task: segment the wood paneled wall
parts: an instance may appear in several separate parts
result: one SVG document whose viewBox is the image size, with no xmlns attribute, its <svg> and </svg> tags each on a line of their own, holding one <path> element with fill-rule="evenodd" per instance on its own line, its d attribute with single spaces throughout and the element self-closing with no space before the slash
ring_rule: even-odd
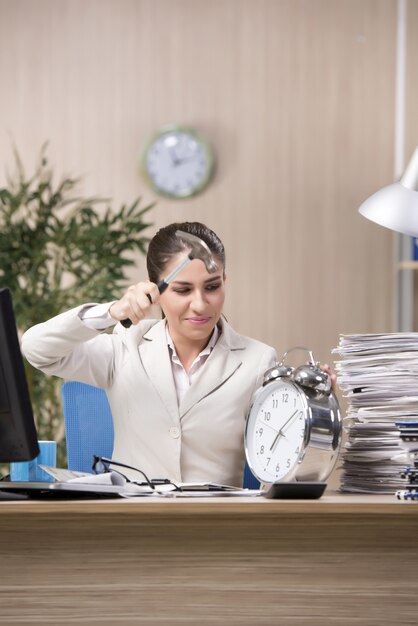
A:
<svg viewBox="0 0 418 626">
<path fill-rule="evenodd" d="M 228 294 L 226 314 L 238 330 L 275 346 L 280 353 L 295 344 L 310 346 L 321 360 L 328 360 L 341 332 L 390 331 L 392 323 L 393 264 L 391 234 L 367 222 L 357 214 L 357 207 L 368 194 L 393 179 L 396 25 L 396 0 L 14 0 L 0 0 L 0 72 L 3 87 L 0 102 L 1 177 L 11 160 L 11 136 L 30 170 L 43 141 L 50 141 L 49 153 L 56 171 L 83 176 L 83 191 L 112 197 L 115 207 L 140 195 L 147 201 L 155 199 L 139 174 L 138 158 L 141 148 L 154 129 L 167 122 L 191 124 L 207 135 L 217 152 L 217 175 L 208 190 L 194 199 L 177 202 L 160 198 L 152 216 L 156 228 L 175 220 L 203 220 L 222 236 L 227 248 Z M 136 276 L 145 276 L 144 263 L 141 258 Z M 413 35 L 418 25 L 416 17 L 409 27 Z"/>
<path fill-rule="evenodd" d="M 407 47 L 406 69 L 405 106 L 405 123 L 406 129 L 405 144 L 405 167 L 418 144 L 418 114 L 417 64 L 418 54 L 418 39 L 417 35 L 418 15 L 418 2 L 415 0 L 408 0 L 407 7 L 407 27 L 406 31 Z M 418 270 L 411 270 L 412 274 L 413 294 L 413 299 L 412 330 L 418 332 Z"/>
</svg>

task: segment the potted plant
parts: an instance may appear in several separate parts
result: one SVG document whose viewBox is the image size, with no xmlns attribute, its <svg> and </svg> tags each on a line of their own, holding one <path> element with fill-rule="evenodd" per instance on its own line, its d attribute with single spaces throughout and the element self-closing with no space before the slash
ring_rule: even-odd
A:
<svg viewBox="0 0 418 626">
<path fill-rule="evenodd" d="M 148 223 L 147 215 L 153 204 L 140 208 L 140 199 L 113 212 L 108 200 L 99 197 L 83 198 L 77 192 L 79 180 L 67 177 L 54 184 L 52 168 L 48 164 L 45 145 L 41 151 L 39 162 L 32 177 L 27 177 L 16 149 L 14 174 L 8 176 L 6 186 L 0 189 L 0 287 L 7 287 L 11 290 L 18 329 L 22 331 L 82 302 L 104 302 L 112 300 L 127 284 L 126 270 L 135 263 L 133 252 L 145 253 L 149 240 L 143 232 L 153 224 Z M 59 443 L 64 437 L 63 419 L 60 401 L 60 380 L 43 374 L 25 362 L 27 379 L 40 439 L 56 439 Z M 61 463 L 65 452 L 64 446 L 59 446 Z"/>
</svg>

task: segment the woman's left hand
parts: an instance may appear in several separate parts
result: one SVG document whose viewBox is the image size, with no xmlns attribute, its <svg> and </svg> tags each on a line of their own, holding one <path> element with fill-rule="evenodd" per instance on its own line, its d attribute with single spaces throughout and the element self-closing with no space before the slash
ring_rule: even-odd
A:
<svg viewBox="0 0 418 626">
<path fill-rule="evenodd" d="M 337 379 L 336 375 L 332 372 L 331 367 L 327 364 L 322 364 L 321 363 L 320 368 L 330 376 L 332 389 L 335 393 L 336 389 Z"/>
</svg>

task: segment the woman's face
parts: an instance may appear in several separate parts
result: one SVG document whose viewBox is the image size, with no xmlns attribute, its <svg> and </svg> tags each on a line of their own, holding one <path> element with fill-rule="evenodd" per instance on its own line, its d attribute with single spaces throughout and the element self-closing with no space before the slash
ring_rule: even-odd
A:
<svg viewBox="0 0 418 626">
<path fill-rule="evenodd" d="M 204 264 L 200 259 L 194 259 L 180 272 L 161 295 L 159 301 L 167 320 L 170 334 L 174 342 L 188 340 L 203 342 L 208 340 L 221 315 L 225 297 L 225 277 L 223 265 L 216 259 L 217 264 L 219 269 L 214 273 L 208 273 Z M 180 253 L 173 258 L 164 271 L 164 276 L 168 275 L 184 257 L 184 253 Z"/>
</svg>

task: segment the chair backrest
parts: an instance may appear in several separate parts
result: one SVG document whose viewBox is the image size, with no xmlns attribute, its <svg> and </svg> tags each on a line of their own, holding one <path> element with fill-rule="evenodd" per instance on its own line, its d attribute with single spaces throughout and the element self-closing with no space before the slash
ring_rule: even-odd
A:
<svg viewBox="0 0 418 626">
<path fill-rule="evenodd" d="M 112 415 L 106 394 L 102 389 L 78 382 L 65 382 L 62 386 L 62 394 L 67 450 L 68 469 L 78 471 L 91 472 L 94 454 L 110 458 L 112 454 L 114 435 Z M 260 484 L 245 464 L 243 486 L 247 488 L 258 489 Z"/>
<path fill-rule="evenodd" d="M 255 477 L 252 473 L 247 463 L 245 465 L 243 481 L 243 486 L 244 488 L 253 489 L 259 489 L 260 487 L 260 483 Z"/>
<path fill-rule="evenodd" d="M 78 382 L 65 382 L 62 386 L 62 395 L 67 451 L 67 462 L 69 470 L 92 472 L 93 454 L 110 458 L 113 450 L 114 433 L 112 416 L 106 393 L 102 389 Z"/>
</svg>

